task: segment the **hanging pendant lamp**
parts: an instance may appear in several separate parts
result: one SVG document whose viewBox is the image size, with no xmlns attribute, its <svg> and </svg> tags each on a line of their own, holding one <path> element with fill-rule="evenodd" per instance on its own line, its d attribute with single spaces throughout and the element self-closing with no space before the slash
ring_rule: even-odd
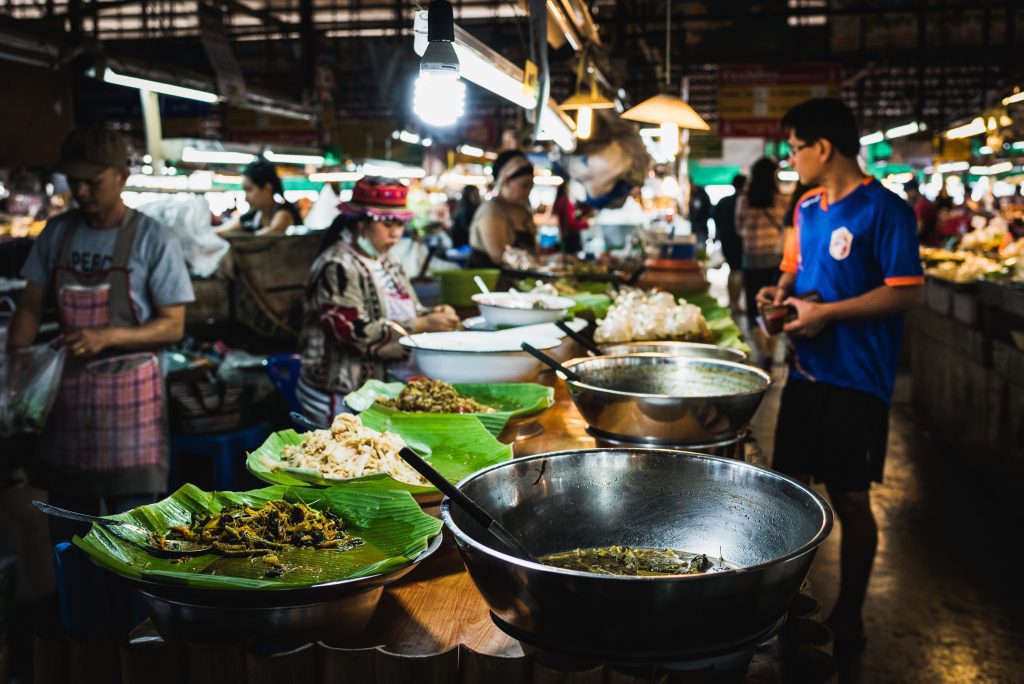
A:
<svg viewBox="0 0 1024 684">
<path fill-rule="evenodd" d="M 672 125 L 680 129 L 685 129 L 709 131 L 710 127 L 694 109 L 681 98 L 670 94 L 662 93 L 648 99 L 623 113 L 621 118 L 638 122 L 662 125 L 664 129 Z M 665 53 L 666 58 L 665 71 L 665 90 L 670 89 L 670 42 L 671 8 L 672 0 L 668 0 L 667 6 Z"/>
<path fill-rule="evenodd" d="M 578 110 L 576 136 L 579 140 L 587 140 L 591 137 L 593 122 L 593 111 L 599 109 L 609 109 L 615 107 L 615 103 L 599 93 L 596 83 L 592 74 L 590 76 L 590 92 L 585 92 L 581 88 L 586 60 L 585 52 L 580 58 L 577 74 L 576 91 L 573 95 L 560 104 L 562 111 Z"/>
</svg>

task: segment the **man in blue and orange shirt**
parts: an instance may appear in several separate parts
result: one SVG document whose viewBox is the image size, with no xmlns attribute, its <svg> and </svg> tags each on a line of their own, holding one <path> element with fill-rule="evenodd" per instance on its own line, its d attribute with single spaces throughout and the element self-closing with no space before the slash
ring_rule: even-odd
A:
<svg viewBox="0 0 1024 684">
<path fill-rule="evenodd" d="M 864 174 L 858 162 L 859 131 L 852 111 L 839 100 L 822 98 L 796 105 L 783 119 L 783 128 L 788 130 L 791 162 L 802 183 L 815 188 L 798 201 L 777 285 L 763 288 L 758 294 L 759 305 L 784 304 L 795 308 L 797 317 L 784 327 L 794 342 L 790 375 L 782 396 L 773 467 L 802 480 L 824 482 L 842 528 L 840 595 L 828 621 L 838 639 L 849 644 L 862 643 L 865 637 L 862 609 L 877 545 L 877 527 L 869 501 L 870 483 L 882 480 L 888 430 L 888 418 L 901 342 L 904 313 L 922 302 L 923 277 L 919 256 L 914 211 L 898 196 Z M 816 291 L 820 302 L 805 301 L 799 297 Z"/>
</svg>

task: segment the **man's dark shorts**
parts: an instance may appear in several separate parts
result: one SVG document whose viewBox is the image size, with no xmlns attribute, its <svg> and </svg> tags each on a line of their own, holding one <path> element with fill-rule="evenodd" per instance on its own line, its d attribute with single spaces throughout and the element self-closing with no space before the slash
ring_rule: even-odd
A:
<svg viewBox="0 0 1024 684">
<path fill-rule="evenodd" d="M 775 439 L 773 468 L 783 473 L 795 476 L 813 476 L 815 481 L 824 483 L 833 491 L 853 492 L 868 491 L 871 481 L 882 482 L 888 432 L 889 406 L 874 394 L 824 383 L 804 381 L 789 378 L 783 392 Z"/>
</svg>

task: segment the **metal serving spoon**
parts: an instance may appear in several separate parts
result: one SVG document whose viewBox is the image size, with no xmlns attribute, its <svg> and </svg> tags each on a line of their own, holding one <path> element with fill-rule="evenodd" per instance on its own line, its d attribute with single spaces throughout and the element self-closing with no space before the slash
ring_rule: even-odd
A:
<svg viewBox="0 0 1024 684">
<path fill-rule="evenodd" d="M 452 484 L 427 462 L 410 448 L 404 446 L 398 453 L 407 463 L 452 501 L 506 547 L 519 557 L 534 562 L 538 562 L 533 554 L 487 512 Z M 295 411 L 289 415 L 294 422 L 311 429 L 327 429 Z"/>
<path fill-rule="evenodd" d="M 157 556 L 164 557 L 177 557 L 198 555 L 213 551 L 211 546 L 189 541 L 177 540 L 166 540 L 166 548 L 156 546 L 125 537 L 117 533 L 118 528 L 127 530 L 148 539 L 153 532 L 133 524 L 103 517 L 84 514 L 60 508 L 34 499 L 32 503 L 40 510 L 49 515 L 81 522 L 95 523 L 109 530 L 120 538 L 136 545 Z"/>
</svg>

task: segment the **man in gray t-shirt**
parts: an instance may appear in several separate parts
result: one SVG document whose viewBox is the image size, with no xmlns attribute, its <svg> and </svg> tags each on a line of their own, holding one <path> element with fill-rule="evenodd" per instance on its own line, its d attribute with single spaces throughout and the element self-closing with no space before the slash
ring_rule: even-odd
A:
<svg viewBox="0 0 1024 684">
<path fill-rule="evenodd" d="M 158 308 L 194 302 L 194 294 L 186 263 L 179 244 L 167 229 L 150 217 L 143 215 L 138 218 L 137 233 L 129 264 L 131 272 L 131 299 L 141 324 L 145 324 L 153 319 Z M 37 240 L 21 272 L 23 278 L 44 287 L 48 285 L 57 260 L 63 238 L 73 222 L 79 223 L 70 247 L 69 267 L 84 272 L 97 272 L 111 268 L 118 230 L 90 228 L 80 212 L 72 211 L 51 219 Z"/>
<path fill-rule="evenodd" d="M 146 501 L 167 488 L 166 434 L 163 425 L 163 381 L 154 354 L 184 336 L 185 305 L 195 299 L 181 247 L 159 223 L 126 207 L 120 197 L 128 176 L 128 150 L 123 137 L 99 127 L 73 130 L 62 146 L 58 171 L 65 174 L 78 208 L 51 220 L 37 240 L 21 273 L 29 281 L 8 329 L 7 350 L 11 354 L 34 343 L 46 301 L 57 304 L 62 333 L 59 343 L 68 350 L 59 392 L 35 462 L 52 501 L 63 507 L 94 514 L 121 512 Z M 50 525 L 55 542 L 66 538 L 79 530 Z"/>
</svg>

